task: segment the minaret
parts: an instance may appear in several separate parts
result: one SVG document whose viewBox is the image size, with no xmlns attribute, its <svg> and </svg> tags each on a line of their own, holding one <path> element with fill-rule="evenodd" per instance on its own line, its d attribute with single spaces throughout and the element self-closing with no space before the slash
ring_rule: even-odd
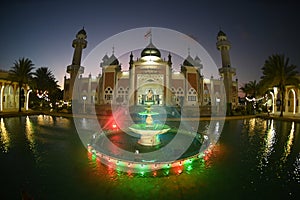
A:
<svg viewBox="0 0 300 200">
<path fill-rule="evenodd" d="M 229 51 L 231 47 L 231 43 L 227 40 L 227 36 L 224 32 L 220 30 L 217 36 L 217 41 L 216 45 L 218 50 L 221 51 L 222 65 L 220 69 L 219 67 L 219 72 L 223 79 L 226 95 L 227 110 L 227 114 L 231 114 L 232 108 L 233 93 L 232 86 L 233 86 L 232 81 L 233 83 L 232 78 L 236 73 L 236 72 L 235 68 L 232 68 L 231 65 L 230 60 Z"/>
<path fill-rule="evenodd" d="M 70 75 L 69 90 L 69 98 L 72 99 L 73 93 L 73 89 L 76 78 L 80 75 L 84 73 L 84 67 L 81 66 L 81 64 L 82 50 L 87 47 L 87 42 L 86 40 L 87 36 L 86 32 L 83 27 L 76 35 L 76 39 L 73 40 L 72 47 L 74 48 L 74 52 L 72 62 L 72 64 L 67 67 L 67 73 L 71 74 Z"/>
</svg>

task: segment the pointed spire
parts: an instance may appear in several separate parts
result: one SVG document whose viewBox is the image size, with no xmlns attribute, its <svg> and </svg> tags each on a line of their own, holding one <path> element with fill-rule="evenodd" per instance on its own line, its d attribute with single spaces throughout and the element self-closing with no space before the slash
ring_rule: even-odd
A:
<svg viewBox="0 0 300 200">
<path fill-rule="evenodd" d="M 145 36 L 144 34 L 145 39 L 149 38 L 150 36 L 150 45 L 152 42 L 152 32 L 151 27 L 148 32 L 146 32 Z"/>
<path fill-rule="evenodd" d="M 133 61 L 133 55 L 131 51 L 130 56 L 129 66 L 130 64 L 129 69 L 133 68 L 132 67 Z"/>
<path fill-rule="evenodd" d="M 172 57 L 169 51 L 168 58 L 168 64 L 171 68 L 172 64 L 172 63 L 171 59 Z"/>
</svg>

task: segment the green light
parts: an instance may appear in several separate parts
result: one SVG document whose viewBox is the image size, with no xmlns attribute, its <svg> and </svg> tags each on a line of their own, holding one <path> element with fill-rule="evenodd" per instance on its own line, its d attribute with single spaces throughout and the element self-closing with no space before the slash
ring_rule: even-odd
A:
<svg viewBox="0 0 300 200">
<path fill-rule="evenodd" d="M 92 160 L 95 161 L 97 157 L 96 154 L 92 154 Z"/>
<path fill-rule="evenodd" d="M 188 165 L 190 166 L 187 166 L 186 170 L 189 171 L 191 171 L 193 169 L 192 165 Z"/>
<path fill-rule="evenodd" d="M 204 156 L 204 153 L 202 151 L 200 154 L 199 152 L 198 158 L 200 158 Z"/>
<path fill-rule="evenodd" d="M 122 170 L 118 168 L 116 168 L 116 172 L 117 176 L 121 176 L 122 174 Z"/>
<path fill-rule="evenodd" d="M 170 171 L 171 170 L 168 169 L 164 170 L 163 174 L 166 176 L 168 176 L 170 172 Z"/>
<path fill-rule="evenodd" d="M 142 170 L 139 174 L 141 175 L 139 176 L 144 176 L 145 174 L 144 170 L 143 172 Z"/>
</svg>

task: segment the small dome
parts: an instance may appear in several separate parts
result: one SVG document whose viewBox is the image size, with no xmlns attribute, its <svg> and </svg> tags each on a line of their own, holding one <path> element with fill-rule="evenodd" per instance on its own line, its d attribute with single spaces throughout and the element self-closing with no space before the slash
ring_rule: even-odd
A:
<svg viewBox="0 0 300 200">
<path fill-rule="evenodd" d="M 218 33 L 218 37 L 221 36 L 226 36 L 226 34 L 222 31 L 220 30 Z"/>
<path fill-rule="evenodd" d="M 195 61 L 200 63 L 201 61 L 201 60 L 197 55 L 195 58 Z"/>
<path fill-rule="evenodd" d="M 108 61 L 108 65 L 119 65 L 119 61 L 118 60 L 113 53 L 112 55 L 109 59 Z"/>
<path fill-rule="evenodd" d="M 184 66 L 194 66 L 194 60 L 189 54 L 188 57 L 184 60 L 183 65 Z"/>
<path fill-rule="evenodd" d="M 141 53 L 141 57 L 150 56 L 155 56 L 160 58 L 161 56 L 161 54 L 159 50 L 152 44 L 152 42 L 150 42 L 150 43 Z"/>
<path fill-rule="evenodd" d="M 86 35 L 86 32 L 83 27 L 77 34 L 79 35 L 80 34 Z"/>
<path fill-rule="evenodd" d="M 105 63 L 109 58 L 106 53 L 105 55 L 102 59 Z"/>
</svg>

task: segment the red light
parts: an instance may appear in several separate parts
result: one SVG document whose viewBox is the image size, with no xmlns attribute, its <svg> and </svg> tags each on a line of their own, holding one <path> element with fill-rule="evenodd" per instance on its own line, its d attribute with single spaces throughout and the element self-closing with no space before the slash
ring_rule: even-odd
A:
<svg viewBox="0 0 300 200">
<path fill-rule="evenodd" d="M 153 173 L 154 178 L 155 177 L 157 176 L 157 172 L 155 170 Z"/>
<path fill-rule="evenodd" d="M 117 125 L 116 124 L 112 124 L 112 128 L 116 129 L 117 127 Z"/>
</svg>

